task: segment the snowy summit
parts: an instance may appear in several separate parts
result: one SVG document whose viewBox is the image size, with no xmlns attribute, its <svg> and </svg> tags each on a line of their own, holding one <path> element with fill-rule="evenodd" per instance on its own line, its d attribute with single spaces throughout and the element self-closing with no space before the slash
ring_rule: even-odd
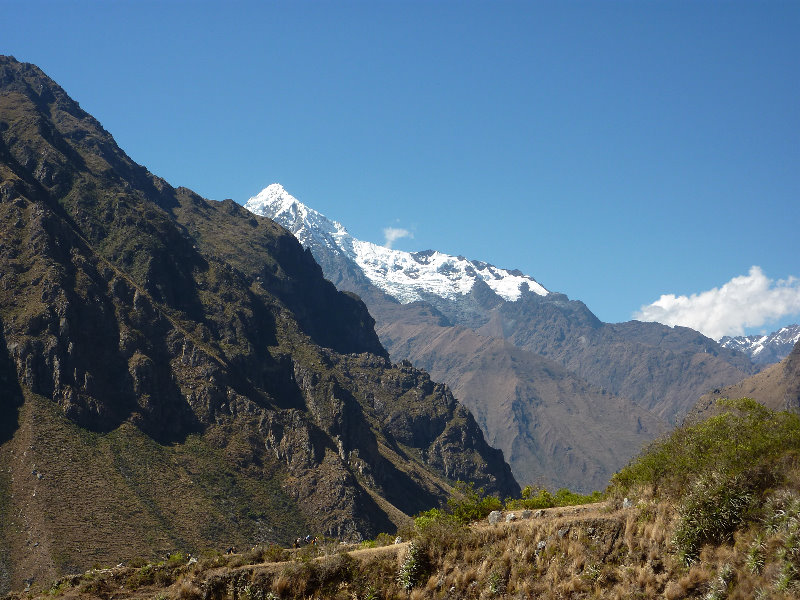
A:
<svg viewBox="0 0 800 600">
<path fill-rule="evenodd" d="M 359 240 L 350 235 L 342 225 L 309 208 L 292 196 L 278 183 L 270 185 L 248 200 L 244 207 L 255 214 L 271 218 L 291 231 L 306 248 L 318 243 L 353 260 L 373 284 L 403 304 L 423 299 L 424 294 L 432 294 L 449 300 L 468 294 L 478 280 L 482 280 L 499 296 L 508 301 L 516 301 L 526 290 L 542 296 L 550 293 L 533 278 L 519 272 L 498 268 L 486 263 L 448 255 L 433 250 L 410 253 Z"/>
<path fill-rule="evenodd" d="M 734 337 L 726 336 L 719 340 L 720 345 L 726 348 L 737 350 L 749 355 L 754 362 L 760 364 L 769 364 L 780 361 L 788 355 L 800 340 L 800 325 L 795 324 L 784 327 L 768 335 L 761 335 L 739 336 Z"/>
</svg>

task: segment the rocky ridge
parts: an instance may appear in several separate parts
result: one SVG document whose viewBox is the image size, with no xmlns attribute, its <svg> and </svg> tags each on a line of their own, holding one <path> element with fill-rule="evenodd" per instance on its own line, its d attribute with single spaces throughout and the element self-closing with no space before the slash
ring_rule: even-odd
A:
<svg viewBox="0 0 800 600">
<path fill-rule="evenodd" d="M 110 134 L 37 67 L 0 56 L 0 434 L 0 588 L 19 587 L 24 577 L 40 578 L 139 556 L 156 556 L 176 547 L 194 551 L 223 544 L 284 541 L 307 531 L 355 539 L 393 528 L 410 514 L 443 501 L 455 479 L 471 480 L 505 496 L 520 490 L 500 452 L 488 447 L 473 417 L 444 386 L 410 365 L 393 365 L 375 333 L 373 320 L 358 297 L 337 291 L 293 236 L 270 220 L 256 217 L 232 201 L 210 202 L 183 188 L 174 188 L 132 161 L 116 144 Z"/>
<path fill-rule="evenodd" d="M 781 362 L 769 366 L 758 373 L 738 383 L 716 389 L 702 396 L 687 416 L 685 422 L 694 423 L 704 419 L 720 410 L 716 403 L 719 398 L 735 398 L 748 397 L 756 400 L 772 410 L 800 412 L 800 341 L 798 341 L 787 356 Z"/>
</svg>

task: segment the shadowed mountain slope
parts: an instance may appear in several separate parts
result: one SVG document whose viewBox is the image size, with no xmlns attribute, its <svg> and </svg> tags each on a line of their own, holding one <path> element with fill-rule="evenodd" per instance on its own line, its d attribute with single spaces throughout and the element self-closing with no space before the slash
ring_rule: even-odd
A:
<svg viewBox="0 0 800 600">
<path fill-rule="evenodd" d="M 292 235 L 268 219 L 255 217 L 231 201 L 208 202 L 185 188 L 174 188 L 128 158 L 102 126 L 36 67 L 0 56 L 0 418 L 0 590 L 56 574 L 179 549 L 190 551 L 235 544 L 288 540 L 306 532 L 356 539 L 392 529 L 410 514 L 443 501 L 455 480 L 469 480 L 505 496 L 520 490 L 500 452 L 488 447 L 473 417 L 445 387 L 414 368 L 391 364 L 375 333 L 372 318 L 359 298 L 337 291 Z"/>
</svg>

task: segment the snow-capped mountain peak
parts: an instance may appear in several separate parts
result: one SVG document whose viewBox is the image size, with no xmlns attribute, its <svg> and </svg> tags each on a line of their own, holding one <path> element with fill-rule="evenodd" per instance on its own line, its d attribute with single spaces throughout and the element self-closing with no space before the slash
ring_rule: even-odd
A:
<svg viewBox="0 0 800 600">
<path fill-rule="evenodd" d="M 280 184 L 274 183 L 249 200 L 244 206 L 253 213 L 271 218 L 291 231 L 306 248 L 319 244 L 354 261 L 373 284 L 402 303 L 417 301 L 430 294 L 448 299 L 454 299 L 469 293 L 477 281 L 482 281 L 499 296 L 508 301 L 516 301 L 526 291 L 543 296 L 550 293 L 533 278 L 518 271 L 511 271 L 478 261 L 473 261 L 432 250 L 410 253 L 359 240 L 350 235 L 342 225 L 309 208 L 292 196 Z"/>
<path fill-rule="evenodd" d="M 328 219 L 323 215 L 305 205 L 286 191 L 283 186 L 277 183 L 273 183 L 265 188 L 258 194 L 247 201 L 244 207 L 256 214 L 271 218 L 291 231 L 301 242 L 306 247 L 311 246 L 313 241 L 320 243 L 335 251 L 339 250 L 339 239 L 350 236 L 340 223 Z"/>
<path fill-rule="evenodd" d="M 761 335 L 739 336 L 734 337 L 726 336 L 720 339 L 719 343 L 724 347 L 747 353 L 755 363 L 766 364 L 777 362 L 788 356 L 795 344 L 800 343 L 800 325 L 794 324 L 784 327 L 768 335 Z"/>
</svg>

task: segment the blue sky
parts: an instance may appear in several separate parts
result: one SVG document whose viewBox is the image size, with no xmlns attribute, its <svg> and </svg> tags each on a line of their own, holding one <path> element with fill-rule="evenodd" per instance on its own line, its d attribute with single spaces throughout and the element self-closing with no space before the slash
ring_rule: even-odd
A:
<svg viewBox="0 0 800 600">
<path fill-rule="evenodd" d="M 209 198 L 243 201 L 275 181 L 306 204 L 345 224 L 355 237 L 381 243 L 385 227 L 405 228 L 414 236 L 396 239 L 394 247 L 407 250 L 435 249 L 525 271 L 550 289 L 584 301 L 604 321 L 623 321 L 663 296 L 659 319 L 684 319 L 702 329 L 703 312 L 715 311 L 715 332 L 760 331 L 800 319 L 800 242 L 800 2 L 425 2 L 353 1 L 235 2 L 146 1 L 80 2 L 0 0 L 3 23 L 0 52 L 38 65 L 101 122 L 133 158 L 174 185 L 184 185 Z"/>
</svg>

